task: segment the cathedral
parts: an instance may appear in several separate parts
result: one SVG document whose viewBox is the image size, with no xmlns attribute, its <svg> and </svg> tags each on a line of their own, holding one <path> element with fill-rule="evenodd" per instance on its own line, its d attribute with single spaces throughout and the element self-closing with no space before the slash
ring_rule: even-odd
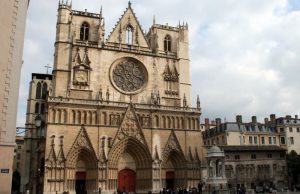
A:
<svg viewBox="0 0 300 194">
<path fill-rule="evenodd" d="M 204 157 L 200 121 L 201 110 L 199 96 L 193 107 L 191 93 L 188 24 L 180 24 L 176 27 L 156 24 L 155 18 L 148 32 L 143 31 L 130 3 L 110 33 L 106 35 L 104 17 L 102 13 L 94 13 L 72 10 L 72 5 L 60 1 L 58 9 L 53 74 L 33 74 L 30 86 L 26 123 L 27 127 L 34 127 L 37 118 L 42 118 L 42 124 L 34 130 L 26 132 L 25 144 L 27 155 L 25 159 L 23 187 L 31 193 L 53 194 L 66 192 L 71 194 L 128 192 L 139 193 L 158 193 L 163 188 L 195 187 L 202 179 L 201 171 L 203 167 Z"/>
</svg>

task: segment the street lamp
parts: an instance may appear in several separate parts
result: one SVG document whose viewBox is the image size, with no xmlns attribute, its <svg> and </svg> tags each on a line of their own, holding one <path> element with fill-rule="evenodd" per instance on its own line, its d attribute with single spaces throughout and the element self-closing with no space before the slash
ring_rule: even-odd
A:
<svg viewBox="0 0 300 194">
<path fill-rule="evenodd" d="M 16 127 L 16 132 L 17 136 L 19 134 L 21 134 L 27 131 L 35 129 L 39 129 L 42 125 L 42 123 L 43 121 L 41 116 L 39 115 L 37 115 L 35 119 L 35 127 Z M 24 131 L 21 131 L 19 130 L 24 129 Z"/>
</svg>

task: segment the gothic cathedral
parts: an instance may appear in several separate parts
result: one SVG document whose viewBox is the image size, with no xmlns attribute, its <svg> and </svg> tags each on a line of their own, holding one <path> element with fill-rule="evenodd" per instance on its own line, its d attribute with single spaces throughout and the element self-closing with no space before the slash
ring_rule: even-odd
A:
<svg viewBox="0 0 300 194">
<path fill-rule="evenodd" d="M 130 3 L 110 34 L 105 37 L 105 24 L 101 9 L 100 14 L 72 10 L 71 4 L 59 3 L 55 47 L 53 75 L 35 74 L 31 83 L 28 105 L 27 125 L 33 126 L 34 120 L 37 116 L 44 118 L 43 126 L 35 133 L 25 135 L 32 137 L 31 148 L 36 146 L 40 149 L 38 156 L 32 156 L 26 159 L 27 167 L 27 176 L 36 174 L 40 178 L 34 179 L 29 178 L 24 184 L 37 193 L 51 194 L 67 192 L 71 194 L 88 193 L 113 193 L 118 190 L 127 192 L 144 193 L 152 192 L 157 194 L 161 188 L 196 187 L 201 178 L 201 167 L 203 159 L 202 139 L 199 121 L 201 113 L 200 102 L 198 97 L 194 108 L 192 108 L 188 30 L 188 24 L 180 24 L 176 27 L 165 25 L 156 24 L 155 20 L 147 33 L 143 31 Z M 48 91 L 46 98 L 44 89 Z M 39 93 L 39 100 L 35 99 Z"/>
</svg>

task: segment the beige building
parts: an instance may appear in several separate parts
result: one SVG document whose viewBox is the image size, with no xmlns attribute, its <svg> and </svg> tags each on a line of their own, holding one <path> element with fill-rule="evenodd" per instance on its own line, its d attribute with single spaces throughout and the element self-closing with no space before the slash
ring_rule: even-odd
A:
<svg viewBox="0 0 300 194">
<path fill-rule="evenodd" d="M 13 169 L 12 187 L 12 192 L 20 192 L 21 180 L 21 176 L 23 160 L 23 154 L 24 140 L 24 136 L 16 136 L 16 144 L 14 152 Z"/>
<path fill-rule="evenodd" d="M 73 193 L 94 193 L 100 190 L 104 193 L 113 193 L 118 189 L 122 191 L 141 193 L 152 191 L 157 193 L 163 187 L 170 188 L 191 186 L 195 187 L 201 179 L 201 166 L 204 154 L 202 148 L 202 139 L 199 121 L 201 111 L 199 98 L 196 105 L 192 109 L 190 92 L 191 88 L 190 78 L 188 24 L 175 27 L 153 23 L 148 32 L 144 33 L 134 13 L 130 3 L 113 30 L 105 40 L 105 25 L 102 13 L 94 13 L 73 10 L 69 4 L 59 4 L 55 48 L 53 78 L 47 85 L 48 97 L 46 101 L 45 138 L 39 138 L 37 134 L 27 133 L 26 149 L 30 150 L 26 160 L 27 170 L 24 184 L 30 193 L 45 193 L 50 194 L 66 192 Z M 35 118 L 41 113 L 35 113 L 35 101 L 32 97 L 37 89 L 34 83 L 43 81 L 33 77 L 28 104 L 27 121 L 28 126 L 33 126 Z M 45 173 L 39 173 L 41 164 L 45 161 Z M 38 156 L 33 150 L 37 145 L 41 151 Z M 30 176 L 37 177 L 31 180 Z"/>
<path fill-rule="evenodd" d="M 226 157 L 226 175 L 228 182 L 229 189 L 235 189 L 243 186 L 247 189 L 254 189 L 261 186 L 275 186 L 278 188 L 282 188 L 288 185 L 287 178 L 286 153 L 285 145 L 283 146 L 281 142 L 281 133 L 278 133 L 276 125 L 276 117 L 272 114 L 269 119 L 266 118 L 264 123 L 259 123 L 254 115 L 251 121 L 246 123 L 242 121 L 242 116 L 238 115 L 235 122 L 228 122 L 222 123 L 220 119 L 216 119 L 214 123 L 216 126 L 211 128 L 207 127 L 205 131 L 202 132 L 204 146 L 218 145 L 224 150 Z"/>
<path fill-rule="evenodd" d="M 300 154 L 300 120 L 296 114 L 294 118 L 289 115 L 288 115 L 285 117 L 276 118 L 276 126 L 277 130 L 280 135 L 280 142 L 281 146 L 286 148 L 289 154 L 292 150 L 296 151 L 297 154 Z"/>
<path fill-rule="evenodd" d="M 1 28 L 0 39 L 1 44 L 0 57 L 0 68 L 1 73 L 0 80 L 0 150 L 0 157 L 5 159 L 0 160 L 0 180 L 1 184 L 0 191 L 1 194 L 7 194 L 11 192 L 12 171 L 13 163 L 13 157 L 15 145 L 16 118 L 19 86 L 20 74 L 22 62 L 22 57 L 24 36 L 27 7 L 29 2 L 28 0 L 21 1 L 15 0 L 1 0 L 0 5 L 1 9 L 0 14 L 0 24 Z"/>
</svg>

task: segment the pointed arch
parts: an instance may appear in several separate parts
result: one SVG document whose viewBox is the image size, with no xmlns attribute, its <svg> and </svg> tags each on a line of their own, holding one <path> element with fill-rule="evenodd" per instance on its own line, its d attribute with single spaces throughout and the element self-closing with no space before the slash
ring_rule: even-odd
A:
<svg viewBox="0 0 300 194">
<path fill-rule="evenodd" d="M 172 43 L 171 36 L 170 35 L 166 35 L 164 39 L 164 51 L 167 52 L 171 52 L 171 45 L 172 47 L 171 41 Z"/>
<path fill-rule="evenodd" d="M 37 83 L 36 92 L 36 99 L 41 99 L 41 96 L 42 86 L 40 82 Z"/>
<path fill-rule="evenodd" d="M 89 30 L 90 26 L 87 22 L 83 22 L 80 29 L 80 40 L 84 41 L 88 41 L 89 39 Z"/>
<path fill-rule="evenodd" d="M 39 104 L 40 103 L 36 102 L 35 107 L 35 114 L 38 114 L 39 112 Z"/>
<path fill-rule="evenodd" d="M 127 24 L 126 30 L 126 34 L 125 35 L 126 39 L 125 40 L 127 45 L 132 45 L 133 43 L 133 34 L 134 28 L 129 24 L 128 26 Z"/>
<path fill-rule="evenodd" d="M 46 99 L 47 95 L 47 92 L 48 88 L 47 83 L 44 82 L 42 88 L 42 92 L 41 96 L 42 94 L 42 99 Z"/>
</svg>

